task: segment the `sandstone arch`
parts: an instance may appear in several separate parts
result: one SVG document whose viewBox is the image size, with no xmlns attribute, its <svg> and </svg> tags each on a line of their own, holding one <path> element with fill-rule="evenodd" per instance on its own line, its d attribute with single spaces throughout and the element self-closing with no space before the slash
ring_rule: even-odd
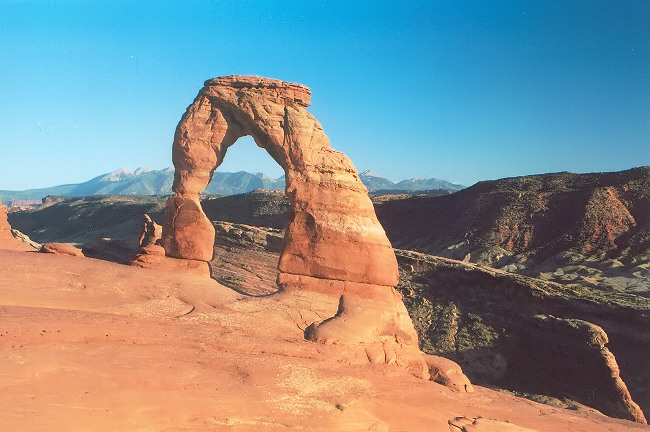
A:
<svg viewBox="0 0 650 432">
<path fill-rule="evenodd" d="M 286 178 L 286 193 L 291 204 L 282 252 L 278 264 L 278 285 L 285 291 L 316 291 L 341 297 L 336 315 L 319 323 L 314 323 L 305 330 L 305 337 L 322 342 L 362 343 L 369 362 L 400 363 L 421 378 L 430 374 L 418 348 L 417 334 L 399 294 L 394 288 L 398 281 L 398 269 L 395 254 L 375 214 L 373 206 L 353 164 L 345 155 L 332 149 L 320 124 L 306 109 L 310 103 L 310 91 L 306 86 L 253 76 L 226 76 L 206 81 L 193 103 L 188 107 L 175 132 L 172 155 L 175 168 L 174 194 L 167 202 L 161 242 L 168 257 L 197 261 L 209 261 L 213 255 L 214 228 L 201 209 L 199 195 L 210 181 L 213 173 L 223 160 L 228 148 L 242 136 L 251 135 L 258 146 L 264 148 L 284 170 Z"/>
<path fill-rule="evenodd" d="M 172 152 L 175 169 L 174 196 L 168 201 L 163 229 L 163 245 L 169 257 L 208 261 L 212 258 L 214 231 L 201 209 L 197 195 L 208 185 L 214 171 L 221 163 L 229 147 L 240 137 L 249 135 L 284 169 L 286 177 L 286 192 L 293 207 L 288 219 L 284 248 L 278 264 L 284 282 L 295 275 L 394 287 L 398 280 L 397 264 L 392 248 L 376 216 L 371 202 L 354 166 L 345 155 L 332 149 L 321 126 L 306 108 L 310 103 L 310 89 L 301 85 L 253 76 L 228 76 L 208 80 L 182 118 L 176 130 Z"/>
</svg>

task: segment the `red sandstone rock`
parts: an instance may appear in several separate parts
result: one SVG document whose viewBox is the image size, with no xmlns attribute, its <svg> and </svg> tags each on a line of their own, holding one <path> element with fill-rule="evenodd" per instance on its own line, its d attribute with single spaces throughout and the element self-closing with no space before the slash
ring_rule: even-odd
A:
<svg viewBox="0 0 650 432">
<path fill-rule="evenodd" d="M 444 385 L 457 392 L 474 392 L 474 389 L 469 379 L 465 375 L 459 365 L 451 360 L 446 358 L 437 356 L 424 354 L 423 356 L 428 366 L 431 377 L 431 380 Z"/>
<path fill-rule="evenodd" d="M 532 429 L 521 427 L 511 423 L 492 419 L 480 418 L 456 417 L 449 420 L 448 423 L 450 432 L 538 432 Z"/>
<path fill-rule="evenodd" d="M 612 419 L 590 410 L 568 410 L 544 405 L 478 386 L 475 393 L 454 393 L 444 387 L 410 377 L 400 367 L 379 367 L 357 361 L 341 362 L 341 354 L 355 347 L 340 345 L 321 345 L 303 342 L 303 325 L 314 316 L 332 314 L 336 307 L 327 295 L 304 291 L 270 296 L 245 298 L 207 278 L 195 278 L 169 272 L 143 270 L 99 260 L 0 250 L 0 283 L 2 372 L 0 376 L 0 417 L 3 430 L 91 430 L 99 432 L 120 430 L 335 431 L 452 431 L 467 430 L 513 432 L 525 429 L 541 431 L 608 432 L 647 431 L 647 427 L 622 420 Z M 449 429 L 454 422 L 459 429 Z"/>
<path fill-rule="evenodd" d="M 228 147 L 243 135 L 252 135 L 259 147 L 264 147 L 285 171 L 287 182 L 286 191 L 292 206 L 279 267 L 281 272 L 394 287 L 397 282 L 397 264 L 390 244 L 376 218 L 372 204 L 354 166 L 346 156 L 332 149 L 322 127 L 308 111 L 310 90 L 305 86 L 253 76 L 230 76 L 209 80 L 184 115 L 176 130 L 172 155 L 175 168 L 174 196 L 168 206 L 163 231 L 163 243 L 168 255 L 176 257 L 209 260 L 208 253 L 202 254 L 195 252 L 211 250 L 213 239 L 208 235 L 198 235 L 195 229 L 184 229 L 191 223 L 202 224 L 198 215 L 195 221 L 174 219 L 179 201 L 197 195 L 206 187 L 214 171 L 221 163 Z"/>
<path fill-rule="evenodd" d="M 142 246 L 139 250 L 139 254 L 148 255 L 166 256 L 165 255 L 165 251 L 163 247 L 162 246 L 153 244 L 154 245 L 150 245 Z"/>
<path fill-rule="evenodd" d="M 24 242 L 19 240 L 12 235 L 12 230 L 10 225 L 7 219 L 5 208 L 0 201 L 0 249 L 27 250 L 33 250 L 31 246 Z"/>
<path fill-rule="evenodd" d="M 135 257 L 135 259 L 130 262 L 129 265 L 137 267 L 154 269 L 169 272 L 176 273 L 180 272 L 209 278 L 211 274 L 209 266 L 207 262 L 199 260 L 181 259 L 172 258 L 155 254 L 140 254 Z"/>
<path fill-rule="evenodd" d="M 0 201 L 0 242 L 4 242 L 9 240 L 10 238 L 14 239 L 11 233 L 11 228 L 8 222 L 6 212 L 3 204 Z"/>
<path fill-rule="evenodd" d="M 214 230 L 201 208 L 198 197 L 222 162 L 228 148 L 242 136 L 249 135 L 285 170 L 287 196 L 291 204 L 282 252 L 278 264 L 281 273 L 277 281 L 284 291 L 307 290 L 321 291 L 341 297 L 338 313 L 333 317 L 311 325 L 305 333 L 307 338 L 320 342 L 358 344 L 371 362 L 396 363 L 406 367 L 416 376 L 428 378 L 428 369 L 421 357 L 414 328 L 398 293 L 392 288 L 398 281 L 398 267 L 393 249 L 376 217 L 373 206 L 353 164 L 345 155 L 332 149 L 321 126 L 305 107 L 309 106 L 310 90 L 305 86 L 254 76 L 229 76 L 209 80 L 186 111 L 176 129 L 172 153 L 175 168 L 174 195 L 167 202 L 161 243 L 169 257 L 208 261 L 213 254 Z"/>
<path fill-rule="evenodd" d="M 162 236 L 162 226 L 153 221 L 148 214 L 143 214 L 143 226 L 139 241 L 140 247 L 145 247 L 151 245 L 156 245 Z"/>
<path fill-rule="evenodd" d="M 328 344 L 362 344 L 369 362 L 376 363 L 397 364 L 408 369 L 411 374 L 423 379 L 430 379 L 429 370 L 418 349 L 418 337 L 409 315 L 402 301 L 401 295 L 391 287 L 382 287 L 376 286 L 364 287 L 360 284 L 343 282 L 343 285 L 352 285 L 351 290 L 340 297 L 338 310 L 335 316 L 320 322 L 311 324 L 305 331 L 305 337 L 310 340 Z M 310 290 L 310 284 L 305 285 L 306 290 Z M 314 286 L 319 282 L 311 281 Z M 362 291 L 358 288 L 369 288 Z"/>
<path fill-rule="evenodd" d="M 198 195 L 186 194 L 176 194 L 168 200 L 165 211 L 166 216 L 163 225 L 163 237 L 161 242 L 168 256 L 178 258 L 206 261 L 212 260 L 215 229 L 203 212 L 199 202 Z"/>
<path fill-rule="evenodd" d="M 39 251 L 43 253 L 58 254 L 83 257 L 84 256 L 81 250 L 70 244 L 66 243 L 61 243 L 51 242 L 43 245 Z"/>
</svg>

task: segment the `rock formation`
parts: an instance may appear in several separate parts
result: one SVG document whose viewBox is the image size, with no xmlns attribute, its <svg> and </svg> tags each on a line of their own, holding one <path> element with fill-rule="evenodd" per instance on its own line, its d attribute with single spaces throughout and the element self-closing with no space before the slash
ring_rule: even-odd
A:
<svg viewBox="0 0 650 432">
<path fill-rule="evenodd" d="M 650 300 L 634 295 L 619 293 L 606 298 L 597 292 L 513 274 L 469 263 L 407 251 L 396 250 L 398 261 L 402 270 L 398 288 L 405 296 L 405 302 L 416 326 L 424 352 L 446 356 L 458 363 L 473 384 L 490 385 L 523 393 L 568 399 L 597 409 L 610 416 L 646 423 L 642 409 L 648 406 L 648 364 L 645 359 L 650 351 L 645 329 L 649 328 Z M 437 373 L 431 368 L 432 379 L 437 379 Z"/>
<path fill-rule="evenodd" d="M 322 127 L 306 109 L 310 102 L 310 90 L 301 85 L 257 77 L 231 76 L 209 80 L 184 115 L 176 130 L 172 154 L 175 168 L 174 196 L 168 201 L 163 231 L 163 244 L 169 257 L 211 260 L 214 231 L 211 224 L 204 215 L 197 196 L 208 184 L 215 169 L 221 164 L 228 148 L 241 136 L 251 135 L 285 171 L 287 181 L 286 192 L 291 202 L 285 245 L 278 267 L 284 273 L 355 282 L 392 286 L 397 283 L 397 265 L 391 246 L 375 216 L 372 204 L 354 166 L 346 156 L 332 149 Z"/>
<path fill-rule="evenodd" d="M 32 250 L 32 248 L 29 244 L 18 239 L 14 236 L 13 231 L 8 221 L 7 216 L 4 205 L 0 201 L 0 249 L 28 250 Z"/>
<path fill-rule="evenodd" d="M 148 214 L 144 214 L 143 219 L 143 226 L 139 241 L 140 248 L 139 250 L 139 254 L 150 255 L 160 255 L 164 256 L 165 252 L 163 247 L 159 245 L 162 234 L 162 226 L 156 223 Z"/>
<path fill-rule="evenodd" d="M 11 233 L 11 227 L 8 222 L 6 212 L 3 204 L 0 201 L 0 241 L 4 243 L 13 237 Z"/>
<path fill-rule="evenodd" d="M 143 219 L 143 225 L 142 232 L 139 239 L 139 243 L 141 248 L 148 246 L 157 244 L 162 235 L 162 227 L 151 219 L 151 218 L 148 214 L 144 214 Z"/>
<path fill-rule="evenodd" d="M 602 328 L 589 322 L 577 319 L 565 319 L 542 315 L 535 318 L 536 331 L 530 332 L 527 339 L 519 340 L 519 349 L 523 351 L 534 352 L 537 358 L 533 359 L 529 357 L 513 366 L 513 375 L 519 374 L 522 378 L 535 375 L 548 382 L 555 381 L 554 391 L 564 391 L 566 395 L 579 389 L 591 388 L 591 394 L 581 395 L 585 403 L 598 409 L 602 412 L 612 416 L 646 424 L 646 419 L 640 407 L 633 401 L 627 386 L 620 376 L 620 371 L 616 358 L 606 346 L 610 339 Z M 557 367 L 548 367 L 554 363 Z"/>
<path fill-rule="evenodd" d="M 417 347 L 417 337 L 399 296 L 392 288 L 399 281 L 395 255 L 382 227 L 377 220 L 373 206 L 354 166 L 345 155 L 332 149 L 322 127 L 306 109 L 310 104 L 310 89 L 301 85 L 253 76 L 228 76 L 208 80 L 192 104 L 188 107 L 175 132 L 172 154 L 175 171 L 173 190 L 176 194 L 168 200 L 165 212 L 162 242 L 168 257 L 206 261 L 212 259 L 215 230 L 200 206 L 199 196 L 226 155 L 227 149 L 243 136 L 250 135 L 285 171 L 286 191 L 291 207 L 289 212 L 283 248 L 279 261 L 279 285 L 287 291 L 295 288 L 322 291 L 345 297 L 336 316 L 312 328 L 309 337 L 324 342 L 344 341 L 355 342 L 391 338 L 406 346 Z M 421 360 L 413 360 L 419 368 L 427 368 Z M 388 362 L 392 354 L 386 353 L 384 359 Z M 364 316 L 364 320 L 355 319 L 359 314 Z"/>
<path fill-rule="evenodd" d="M 41 247 L 40 252 L 44 253 L 55 254 L 67 255 L 74 256 L 83 257 L 84 255 L 81 250 L 74 246 L 70 244 L 66 243 L 50 242 L 45 244 Z"/>
<path fill-rule="evenodd" d="M 141 234 L 139 240 L 139 248 L 138 253 L 133 259 L 128 262 L 129 265 L 145 268 L 155 268 L 159 270 L 163 270 L 175 272 L 179 271 L 205 277 L 210 277 L 210 270 L 208 264 L 202 260 L 184 259 L 179 259 L 166 257 L 165 250 L 160 244 L 162 235 L 162 226 L 153 221 L 149 215 L 145 213 L 143 217 L 143 225 Z"/>
<path fill-rule="evenodd" d="M 457 392 L 474 392 L 473 386 L 467 376 L 462 372 L 462 368 L 456 363 L 446 358 L 432 355 L 426 355 L 425 353 L 424 357 L 429 369 L 431 380 L 437 382 L 446 386 Z"/>
</svg>

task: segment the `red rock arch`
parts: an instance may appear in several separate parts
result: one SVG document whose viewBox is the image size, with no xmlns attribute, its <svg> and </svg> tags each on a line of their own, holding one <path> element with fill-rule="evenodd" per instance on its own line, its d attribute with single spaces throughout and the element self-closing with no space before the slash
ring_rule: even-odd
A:
<svg viewBox="0 0 650 432">
<path fill-rule="evenodd" d="M 286 173 L 286 192 L 292 207 L 288 220 L 284 247 L 278 265 L 281 285 L 290 283 L 300 276 L 394 287 L 398 280 L 397 264 L 394 253 L 382 227 L 377 220 L 372 204 L 354 166 L 345 155 L 332 149 L 320 123 L 305 109 L 310 103 L 310 91 L 306 86 L 253 76 L 228 76 L 208 80 L 182 118 L 175 132 L 172 155 L 175 168 L 174 194 L 167 203 L 162 242 L 168 257 L 208 261 L 212 258 L 214 230 L 200 207 L 198 196 L 208 184 L 230 147 L 242 136 L 251 135 L 258 146 L 264 148 Z"/>
</svg>

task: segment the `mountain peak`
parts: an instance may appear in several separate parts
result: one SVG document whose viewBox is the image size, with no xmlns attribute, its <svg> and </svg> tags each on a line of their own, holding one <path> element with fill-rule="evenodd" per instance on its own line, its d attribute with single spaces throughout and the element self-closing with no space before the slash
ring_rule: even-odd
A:
<svg viewBox="0 0 650 432">
<path fill-rule="evenodd" d="M 154 171 L 152 168 L 148 167 L 139 167 L 133 172 L 134 176 L 137 176 L 145 173 L 148 172 Z"/>
<path fill-rule="evenodd" d="M 362 172 L 361 171 L 360 176 L 369 177 L 375 177 L 380 178 L 382 177 L 378 174 L 374 172 L 369 170 L 366 170 Z"/>
<path fill-rule="evenodd" d="M 121 168 L 114 171 L 99 177 L 99 181 L 112 182 L 117 182 L 125 180 L 134 177 L 134 171 L 127 168 Z"/>
</svg>

